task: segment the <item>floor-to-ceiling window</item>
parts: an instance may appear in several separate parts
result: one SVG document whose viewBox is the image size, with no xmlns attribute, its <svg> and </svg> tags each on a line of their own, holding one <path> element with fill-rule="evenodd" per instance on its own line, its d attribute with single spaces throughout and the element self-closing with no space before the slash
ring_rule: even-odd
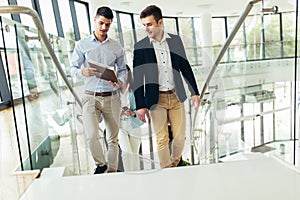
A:
<svg viewBox="0 0 300 200">
<path fill-rule="evenodd" d="M 132 15 L 124 13 L 120 13 L 119 18 L 120 16 L 120 22 L 122 29 L 123 46 L 125 53 L 126 59 L 126 63 L 130 66 L 131 66 L 133 61 L 132 58 L 133 51 L 132 53 L 134 42 L 133 32 L 134 30 L 132 24 Z"/>
<path fill-rule="evenodd" d="M 74 2 L 76 14 L 77 18 L 78 26 L 80 33 L 80 37 L 83 38 L 91 34 L 90 21 L 90 17 L 88 11 L 87 3 L 85 3 L 78 1 L 76 1 Z"/>
</svg>

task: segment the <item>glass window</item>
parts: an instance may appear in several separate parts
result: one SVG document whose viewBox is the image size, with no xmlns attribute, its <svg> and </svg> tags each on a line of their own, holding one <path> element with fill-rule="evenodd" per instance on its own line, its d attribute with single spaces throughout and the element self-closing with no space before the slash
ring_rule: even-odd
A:
<svg viewBox="0 0 300 200">
<path fill-rule="evenodd" d="M 58 35 L 56 26 L 55 17 L 54 17 L 52 1 L 50 0 L 42 0 L 44 1 L 39 1 L 43 20 L 44 28 L 46 32 L 54 35 Z"/>
<path fill-rule="evenodd" d="M 241 26 L 233 39 L 231 43 L 229 48 L 230 50 L 230 57 L 231 61 L 239 61 L 244 60 L 246 59 L 245 55 L 246 53 L 245 49 L 245 45 L 244 32 L 243 25 L 241 25 Z M 227 19 L 228 29 L 228 33 L 230 34 L 235 26 L 238 19 L 238 17 L 228 17 Z"/>
<path fill-rule="evenodd" d="M 88 10 L 86 5 L 82 3 L 76 1 L 74 2 L 76 14 L 78 23 L 78 25 L 80 33 L 80 37 L 83 38 L 84 38 L 91 34 L 89 26 L 90 20 L 89 22 L 88 14 Z"/>
<path fill-rule="evenodd" d="M 8 0 L 0 0 L 0 6 L 7 6 L 8 4 Z M 11 15 L 9 14 L 1 14 L 1 16 L 7 18 L 7 19 L 11 19 Z"/>
<path fill-rule="evenodd" d="M 212 18 L 212 35 L 213 45 L 222 46 L 224 43 L 226 38 L 225 25 L 225 19 L 223 18 Z"/>
<path fill-rule="evenodd" d="M 108 32 L 109 36 L 110 37 L 116 40 L 116 41 L 120 41 L 119 36 L 119 34 L 117 22 L 117 15 L 115 11 L 113 11 L 113 15 L 114 15 L 113 21 L 110 27 L 109 34 Z"/>
<path fill-rule="evenodd" d="M 224 45 L 226 37 L 225 26 L 225 18 L 212 18 L 212 40 L 214 55 L 218 55 L 219 52 L 222 46 Z M 224 54 L 223 58 L 222 58 L 225 62 L 227 59 L 227 54 Z"/>
<path fill-rule="evenodd" d="M 279 15 L 277 14 L 275 15 L 264 15 L 263 24 L 265 40 L 265 58 L 276 58 L 281 57 L 281 47 L 280 34 L 280 30 Z"/>
<path fill-rule="evenodd" d="M 286 56 L 294 56 L 295 52 L 295 45 L 294 41 L 295 37 L 295 14 L 293 13 L 283 13 L 282 16 L 282 26 L 283 43 L 283 48 L 284 50 L 283 55 Z M 298 26 L 298 30 L 299 32 L 299 28 Z M 298 36 L 299 38 L 299 33 Z M 299 51 L 298 54 L 299 56 Z"/>
<path fill-rule="evenodd" d="M 193 35 L 192 18 L 180 18 L 178 19 L 179 27 L 179 32 L 185 47 L 187 57 L 191 64 L 195 64 L 196 62 L 196 58 L 194 44 Z"/>
<path fill-rule="evenodd" d="M 201 19 L 199 18 L 194 18 L 194 27 L 195 31 L 196 43 L 197 53 L 198 63 L 196 63 L 201 65 L 202 61 L 201 62 L 202 54 L 202 50 L 201 46 L 202 46 L 200 38 L 201 38 Z"/>
<path fill-rule="evenodd" d="M 245 32 L 247 44 L 247 58 L 248 60 L 259 59 L 261 58 L 262 41 L 261 34 L 261 15 L 257 15 L 253 16 L 248 16 L 245 21 Z"/>
<path fill-rule="evenodd" d="M 20 14 L 20 16 L 22 24 L 32 27 L 36 28 L 36 26 L 30 15 L 24 14 Z M 32 6 L 31 0 L 18 0 L 17 3 L 20 7 L 21 6 L 27 7 L 33 9 Z"/>
<path fill-rule="evenodd" d="M 74 31 L 73 24 L 69 22 L 72 22 L 72 19 L 70 9 L 69 0 L 59 0 L 58 3 L 60 12 L 61 20 L 63 28 L 65 38 L 73 40 L 75 40 L 75 36 Z"/>
<path fill-rule="evenodd" d="M 143 25 L 140 19 L 139 15 L 134 15 L 135 28 L 137 37 L 137 41 L 138 41 L 147 36 L 147 34 Z"/>
<path fill-rule="evenodd" d="M 124 61 L 129 65 L 133 64 L 132 63 L 132 54 L 134 42 L 132 25 L 131 18 L 132 17 L 128 14 L 124 14 L 120 13 L 120 25 L 121 23 L 123 37 L 124 45 L 123 47 L 125 51 L 126 60 Z"/>
<path fill-rule="evenodd" d="M 166 32 L 170 33 L 177 34 L 176 23 L 176 22 L 175 18 L 163 18 L 163 26 L 165 31 L 166 29 Z"/>
</svg>

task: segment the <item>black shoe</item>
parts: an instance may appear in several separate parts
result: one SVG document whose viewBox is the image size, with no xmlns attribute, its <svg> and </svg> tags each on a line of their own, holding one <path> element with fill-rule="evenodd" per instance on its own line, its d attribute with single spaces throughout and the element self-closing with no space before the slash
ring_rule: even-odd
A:
<svg viewBox="0 0 300 200">
<path fill-rule="evenodd" d="M 188 162 L 190 161 L 186 161 L 182 159 L 181 159 L 177 166 L 178 167 L 185 166 L 187 166 L 192 165 Z"/>
<path fill-rule="evenodd" d="M 101 174 L 107 172 L 108 167 L 106 166 L 108 165 L 105 165 L 101 166 L 97 166 L 97 168 L 95 170 L 94 174 Z"/>
<path fill-rule="evenodd" d="M 182 160 L 182 158 L 177 165 L 177 167 L 185 166 L 184 165 L 184 164 Z"/>
</svg>

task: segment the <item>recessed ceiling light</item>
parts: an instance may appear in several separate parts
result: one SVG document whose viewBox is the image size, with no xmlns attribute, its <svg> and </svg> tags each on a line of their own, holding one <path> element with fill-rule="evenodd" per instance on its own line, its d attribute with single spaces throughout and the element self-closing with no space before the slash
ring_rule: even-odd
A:
<svg viewBox="0 0 300 200">
<path fill-rule="evenodd" d="M 120 4 L 125 6 L 129 6 L 131 3 L 131 1 L 121 1 Z"/>
<path fill-rule="evenodd" d="M 197 7 L 200 8 L 207 8 L 211 7 L 212 4 L 206 3 L 208 4 L 198 4 Z"/>
</svg>

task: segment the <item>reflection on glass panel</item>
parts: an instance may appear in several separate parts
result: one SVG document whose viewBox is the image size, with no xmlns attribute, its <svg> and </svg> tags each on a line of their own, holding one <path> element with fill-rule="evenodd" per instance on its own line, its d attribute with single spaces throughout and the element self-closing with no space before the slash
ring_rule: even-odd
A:
<svg viewBox="0 0 300 200">
<path fill-rule="evenodd" d="M 19 67 L 20 65 L 18 61 L 18 55 L 16 49 L 17 46 L 16 42 L 15 29 L 13 24 L 8 22 L 3 18 L 2 17 L 3 22 L 3 26 L 5 31 L 3 32 L 4 36 L 4 40 L 7 54 L 5 55 L 3 50 L 4 45 L 2 41 L 1 44 L 1 50 L 1 55 L 4 68 L 5 73 L 8 69 L 9 71 L 9 76 L 11 80 L 11 89 L 13 97 L 14 98 L 20 98 L 22 94 L 21 93 L 21 86 L 19 78 L 18 79 L 20 72 Z M 28 92 L 28 88 L 26 87 L 26 88 Z M 23 70 L 21 70 L 21 74 Z M 8 77 L 8 73 L 6 76 Z M 8 78 L 6 80 L 8 81 Z"/>
<path fill-rule="evenodd" d="M 38 90 L 37 81 L 37 73 L 39 70 L 39 68 L 35 59 L 36 54 L 35 49 L 36 46 L 32 46 L 29 44 L 33 41 L 38 41 L 38 37 L 39 38 L 37 34 L 31 34 L 29 31 L 28 27 L 18 26 L 17 29 L 17 35 L 18 41 L 19 53 L 21 64 L 21 66 L 24 71 L 23 77 L 27 87 L 24 87 L 28 89 L 29 97 L 33 99 L 37 97 Z M 24 93 L 27 94 L 27 92 Z"/>
<path fill-rule="evenodd" d="M 4 66 L 8 65 L 10 73 L 12 86 L 13 95 L 13 99 L 20 98 L 23 92 L 25 96 L 28 96 L 29 100 L 33 100 L 36 96 L 37 92 L 41 92 L 50 88 L 46 85 L 40 83 L 47 80 L 47 73 L 45 63 L 42 58 L 45 56 L 41 49 L 40 41 L 36 30 L 29 27 L 18 24 L 16 29 L 18 37 L 17 43 L 16 42 L 15 29 L 12 24 L 11 26 L 9 21 L 4 20 L 4 26 L 7 26 L 6 30 L 11 30 L 9 31 L 5 31 L 4 34 L 5 45 L 7 49 L 7 60 L 4 60 L 5 56 L 3 55 L 3 60 Z M 22 77 L 23 86 L 21 85 L 19 77 Z M 18 42 L 18 50 L 17 48 L 17 44 Z"/>
<path fill-rule="evenodd" d="M 6 47 L 6 52 L 1 45 L 1 57 L 6 71 L 6 65 L 9 69 L 9 76 L 11 81 L 12 91 L 14 99 L 20 98 L 24 94 L 26 101 L 15 105 L 17 123 L 21 146 L 19 150 L 22 151 L 21 158 L 14 157 L 15 160 L 22 159 L 24 170 L 32 169 L 42 169 L 45 167 L 50 167 L 53 163 L 57 166 L 69 167 L 73 174 L 90 173 L 88 164 L 85 158 L 87 156 L 84 145 L 80 147 L 80 153 L 77 147 L 77 140 L 83 141 L 83 134 L 77 136 L 77 131 L 75 128 L 75 121 L 77 117 L 75 110 L 75 105 L 68 102 L 74 102 L 74 98 L 68 89 L 56 67 L 53 63 L 49 54 L 45 47 L 44 43 L 38 39 L 38 30 L 19 24 L 16 25 L 16 33 L 14 23 L 7 20 L 3 20 L 3 25 L 10 28 L 2 28 Z M 64 66 L 69 65 L 67 52 L 71 50 L 67 41 L 63 41 L 53 35 L 50 40 L 64 70 Z M 30 149 L 28 149 L 26 135 L 28 130 L 30 141 Z M 23 109 L 26 105 L 26 122 L 24 118 L 25 113 Z M 65 148 L 68 152 L 67 157 L 64 151 Z M 79 153 L 80 155 L 83 159 L 79 161 Z M 14 121 L 8 121 L 13 125 Z M 28 156 L 32 156 L 30 161 Z M 19 166 L 16 170 L 21 170 Z"/>
<path fill-rule="evenodd" d="M 86 36 L 90 35 L 89 23 L 90 23 L 88 16 L 88 10 L 85 4 L 76 1 L 74 2 L 76 14 L 79 28 L 80 33 L 80 37 L 83 38 L 88 37 Z"/>
<path fill-rule="evenodd" d="M 75 36 L 74 31 L 72 20 L 70 9 L 69 0 L 59 0 L 58 3 L 59 8 L 60 12 L 61 20 L 63 28 L 65 38 L 75 40 Z"/>
<path fill-rule="evenodd" d="M 124 44 L 123 48 L 124 48 L 126 58 L 125 61 L 128 65 L 131 65 L 132 63 L 132 54 L 134 42 L 133 35 L 132 25 L 131 20 L 131 16 L 128 14 L 124 14 L 120 13 L 120 21 L 122 29 L 123 38 Z"/>
<path fill-rule="evenodd" d="M 182 40 L 184 44 L 188 60 L 189 60 L 191 64 L 196 64 L 196 53 L 194 47 L 193 33 L 192 20 L 191 18 L 179 18 L 178 20 L 179 28 L 179 32 Z"/>
<path fill-rule="evenodd" d="M 136 32 L 137 37 L 137 41 L 138 41 L 147 36 L 147 34 L 143 25 L 140 19 L 139 15 L 134 15 L 134 20 Z"/>
<path fill-rule="evenodd" d="M 275 15 L 264 15 L 263 22 L 265 24 L 263 24 L 265 39 L 265 58 L 277 58 L 281 57 L 281 49 L 280 32 L 280 28 L 279 15 L 277 14 Z"/>
<path fill-rule="evenodd" d="M 163 26 L 165 31 L 170 33 L 177 34 L 176 23 L 176 22 L 175 18 L 163 18 Z"/>
<path fill-rule="evenodd" d="M 69 67 L 70 65 L 69 58 L 71 58 L 72 53 L 75 47 L 75 41 L 62 38 L 61 38 L 54 36 L 53 35 L 51 39 L 53 42 L 53 47 L 54 51 L 58 58 L 60 62 L 61 67 L 63 68 L 67 76 L 68 74 L 69 76 Z"/>
<path fill-rule="evenodd" d="M 44 1 L 39 1 L 42 15 L 44 28 L 47 33 L 52 33 L 50 34 L 56 35 L 58 34 L 57 31 L 55 19 L 53 11 L 53 7 L 52 2 L 51 0 L 42 0 Z"/>
</svg>

